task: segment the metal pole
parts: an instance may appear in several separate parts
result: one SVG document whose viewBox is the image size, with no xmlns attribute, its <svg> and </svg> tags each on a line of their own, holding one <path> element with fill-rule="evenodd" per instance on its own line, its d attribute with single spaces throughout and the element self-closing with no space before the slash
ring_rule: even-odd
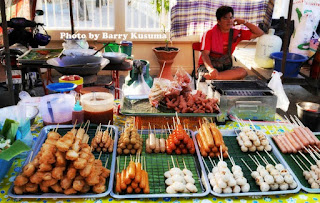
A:
<svg viewBox="0 0 320 203">
<path fill-rule="evenodd" d="M 10 57 L 9 42 L 7 28 L 6 13 L 5 4 L 4 0 L 0 0 L 1 14 L 2 23 L 3 35 L 3 40 L 5 48 L 5 60 L 6 66 L 5 64 L 7 75 L 8 84 L 9 96 L 9 104 L 13 105 L 15 104 L 13 91 L 12 72 L 11 62 Z"/>
<path fill-rule="evenodd" d="M 69 11 L 70 15 L 71 29 L 71 33 L 73 36 L 74 32 L 74 24 L 73 13 L 72 0 L 69 0 Z"/>
<path fill-rule="evenodd" d="M 286 66 L 285 68 L 286 63 L 287 53 L 289 42 L 289 36 L 291 25 L 291 20 L 292 10 L 293 0 L 290 0 L 289 4 L 288 15 L 286 26 L 285 37 L 284 35 L 283 52 L 283 56 L 281 66 L 281 71 L 283 74 L 284 75 Z M 283 77 L 284 79 L 284 76 Z"/>
</svg>

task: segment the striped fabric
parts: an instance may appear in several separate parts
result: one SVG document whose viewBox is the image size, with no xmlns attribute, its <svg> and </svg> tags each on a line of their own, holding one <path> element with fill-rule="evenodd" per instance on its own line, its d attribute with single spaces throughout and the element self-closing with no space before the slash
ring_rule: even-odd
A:
<svg viewBox="0 0 320 203">
<path fill-rule="evenodd" d="M 256 24 L 260 23 L 264 23 L 266 27 L 269 27 L 272 19 L 272 15 L 274 3 L 274 0 L 177 0 L 175 5 L 171 8 L 171 37 L 180 37 L 194 35 L 201 35 L 207 30 L 213 27 L 214 24 L 216 24 L 216 19 L 215 15 L 217 8 L 223 5 L 229 6 L 233 7 L 234 11 L 234 16 L 237 18 L 241 18 L 247 20 L 251 23 Z"/>
</svg>

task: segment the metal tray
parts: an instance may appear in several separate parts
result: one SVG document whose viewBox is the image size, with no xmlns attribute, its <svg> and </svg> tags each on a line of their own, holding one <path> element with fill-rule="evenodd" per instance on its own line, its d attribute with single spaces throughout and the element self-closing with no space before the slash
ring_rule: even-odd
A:
<svg viewBox="0 0 320 203">
<path fill-rule="evenodd" d="M 305 179 L 303 175 L 303 173 L 299 166 L 297 165 L 290 155 L 291 154 L 283 154 L 278 148 L 276 144 L 275 145 L 273 141 L 271 138 L 268 140 L 272 140 L 270 142 L 272 146 L 279 155 L 279 158 L 283 160 L 285 164 L 283 165 L 287 168 L 291 170 L 289 171 L 293 171 L 296 176 L 298 180 L 298 182 L 297 183 L 301 185 L 301 188 L 305 191 L 309 193 L 320 193 L 320 189 L 312 189 L 310 185 Z M 310 160 L 312 160 L 312 162 L 314 162 L 310 155 L 306 153 L 303 154 Z M 303 162 L 304 161 L 307 165 L 308 167 L 309 163 L 299 154 L 299 156 Z M 320 132 L 314 132 L 318 139 L 320 138 Z M 300 164 L 302 163 L 298 160 Z M 306 168 L 303 166 L 302 164 L 303 168 Z"/>
<path fill-rule="evenodd" d="M 165 109 L 164 107 L 160 108 L 159 109 L 154 107 L 149 103 L 149 99 L 132 100 L 124 97 L 121 101 L 120 113 L 124 115 L 133 116 L 165 116 L 172 117 L 176 116 L 176 113 L 171 110 Z M 180 117 L 216 117 L 220 115 L 222 113 L 178 113 L 179 118 Z"/>
<path fill-rule="evenodd" d="M 42 193 L 28 194 L 18 195 L 14 194 L 13 189 L 13 183 L 8 191 L 8 196 L 15 198 L 97 198 L 107 196 L 110 192 L 112 188 L 113 184 L 113 178 L 110 178 L 114 176 L 115 161 L 117 145 L 118 137 L 118 128 L 112 125 L 102 125 L 102 129 L 104 130 L 108 127 L 113 129 L 114 141 L 113 153 L 102 153 L 101 158 L 100 158 L 104 165 L 108 157 L 109 157 L 107 168 L 111 170 L 109 178 L 106 179 L 107 189 L 104 193 L 97 194 L 93 193 L 67 195 L 60 193 Z M 32 159 L 37 155 L 46 139 L 48 132 L 57 127 L 56 125 L 50 125 L 52 126 L 47 126 L 42 129 L 36 142 L 33 147 L 33 152 Z M 58 133 L 64 135 L 68 131 L 74 127 L 71 125 L 59 125 Z M 91 125 L 88 131 L 88 134 L 90 137 L 88 144 L 94 136 L 97 126 Z M 94 152 L 94 154 L 97 159 L 100 153 Z M 26 159 L 29 160 L 31 155 L 31 151 Z M 24 166 L 28 163 L 26 162 L 22 165 Z"/>
<path fill-rule="evenodd" d="M 301 188 L 301 187 L 297 178 L 292 172 L 290 168 L 286 165 L 285 161 L 281 157 L 281 156 L 276 150 L 272 150 L 269 154 L 277 161 L 284 165 L 291 174 L 298 185 L 296 189 L 282 191 L 280 190 L 264 192 L 260 191 L 254 180 L 251 176 L 251 173 L 241 160 L 242 157 L 251 168 L 256 168 L 255 163 L 249 158 L 248 154 L 256 155 L 256 153 L 246 153 L 242 152 L 235 137 L 237 136 L 234 130 L 220 130 L 223 136 L 223 140 L 228 148 L 228 152 L 231 157 L 233 157 L 237 165 L 239 165 L 242 169 L 244 176 L 247 180 L 250 185 L 250 191 L 246 193 L 235 193 L 223 194 L 215 193 L 212 189 L 211 184 L 210 186 L 212 194 L 216 196 L 223 197 L 249 196 L 266 195 L 273 195 L 282 194 L 297 193 Z M 273 163 L 270 158 L 265 152 L 258 152 L 267 159 L 269 163 Z M 208 158 L 204 158 L 205 161 L 209 169 L 212 170 L 212 165 Z M 227 162 L 229 168 L 230 170 L 232 165 L 229 159 L 223 159 Z M 197 133 L 196 131 L 193 136 L 194 142 L 196 142 L 195 137 Z M 197 150 L 198 156 L 200 156 L 200 152 L 197 146 L 196 150 Z M 217 162 L 219 158 L 212 158 Z M 206 176 L 207 176 L 207 171 L 205 172 Z M 273 149 L 275 147 L 272 145 Z M 258 160 L 261 161 L 261 159 Z"/>
<path fill-rule="evenodd" d="M 24 65 L 27 64 L 33 64 L 48 65 L 46 62 L 48 59 L 56 57 L 61 53 L 62 49 L 57 49 L 39 48 L 34 48 L 29 50 L 22 55 L 17 58 L 17 61 L 22 64 Z M 45 54 L 36 53 L 39 51 L 49 51 L 49 53 L 45 55 Z"/>
<path fill-rule="evenodd" d="M 168 159 L 172 169 L 172 165 L 171 156 L 166 153 L 162 153 L 154 154 L 156 153 L 149 154 L 145 152 L 145 142 L 143 142 L 143 146 L 142 155 L 146 157 L 147 169 L 149 180 L 150 190 L 150 194 L 115 194 L 115 184 L 110 194 L 113 198 L 155 198 L 178 197 L 188 197 L 192 198 L 205 196 L 209 194 L 210 190 L 205 188 L 201 181 L 201 174 L 205 172 L 203 164 L 200 160 L 201 158 L 198 153 L 193 155 L 189 154 L 181 155 L 172 154 L 173 158 L 174 158 L 176 167 L 177 167 L 176 159 L 178 159 L 180 168 L 183 169 L 184 167 L 182 159 L 183 157 L 185 161 L 187 168 L 193 172 L 193 176 L 195 180 L 195 184 L 198 190 L 198 193 L 187 193 L 167 194 L 165 181 L 164 172 L 168 170 Z M 123 169 L 124 161 L 126 156 L 127 156 L 127 164 L 130 159 L 129 155 L 125 155 L 120 155 L 120 170 Z M 148 130 L 138 130 L 139 133 L 145 141 L 148 135 Z M 165 135 L 165 131 L 159 130 L 156 129 L 156 134 L 159 139 L 160 134 Z M 114 176 L 111 177 L 111 181 L 115 182 L 114 180 L 116 172 L 114 172 Z M 205 175 L 205 181 L 208 186 L 209 183 L 207 177 Z M 190 136 L 192 135 L 192 131 L 188 130 L 187 131 Z"/>
</svg>

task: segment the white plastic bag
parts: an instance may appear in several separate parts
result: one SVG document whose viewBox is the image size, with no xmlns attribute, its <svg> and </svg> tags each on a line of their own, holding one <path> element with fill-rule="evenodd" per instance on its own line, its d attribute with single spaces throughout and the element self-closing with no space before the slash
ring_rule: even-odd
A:
<svg viewBox="0 0 320 203">
<path fill-rule="evenodd" d="M 143 75 L 144 74 L 142 74 L 138 76 L 138 80 L 134 81 L 130 86 L 128 86 L 125 84 L 124 83 L 123 88 L 124 96 L 130 99 L 143 99 L 147 98 L 151 91 L 151 89 L 145 81 Z"/>
<path fill-rule="evenodd" d="M 277 97 L 277 103 L 276 107 L 286 112 L 288 109 L 290 102 L 283 88 L 282 82 L 281 79 L 282 74 L 281 72 L 273 71 L 271 80 L 270 81 L 268 84 L 268 87 L 272 89 Z"/>
</svg>

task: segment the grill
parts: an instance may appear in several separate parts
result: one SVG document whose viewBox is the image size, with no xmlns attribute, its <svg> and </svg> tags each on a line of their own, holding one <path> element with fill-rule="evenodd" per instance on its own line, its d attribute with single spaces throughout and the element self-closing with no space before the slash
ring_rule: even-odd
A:
<svg viewBox="0 0 320 203">
<path fill-rule="evenodd" d="M 213 81 L 211 84 L 215 92 L 217 97 L 220 98 L 220 105 L 221 115 L 218 119 L 218 121 L 223 122 L 227 119 L 228 115 L 236 116 L 242 119 L 249 120 L 247 119 L 256 120 L 273 121 L 275 116 L 276 110 L 277 97 L 274 95 L 272 90 L 266 86 L 266 84 L 260 81 Z"/>
</svg>

